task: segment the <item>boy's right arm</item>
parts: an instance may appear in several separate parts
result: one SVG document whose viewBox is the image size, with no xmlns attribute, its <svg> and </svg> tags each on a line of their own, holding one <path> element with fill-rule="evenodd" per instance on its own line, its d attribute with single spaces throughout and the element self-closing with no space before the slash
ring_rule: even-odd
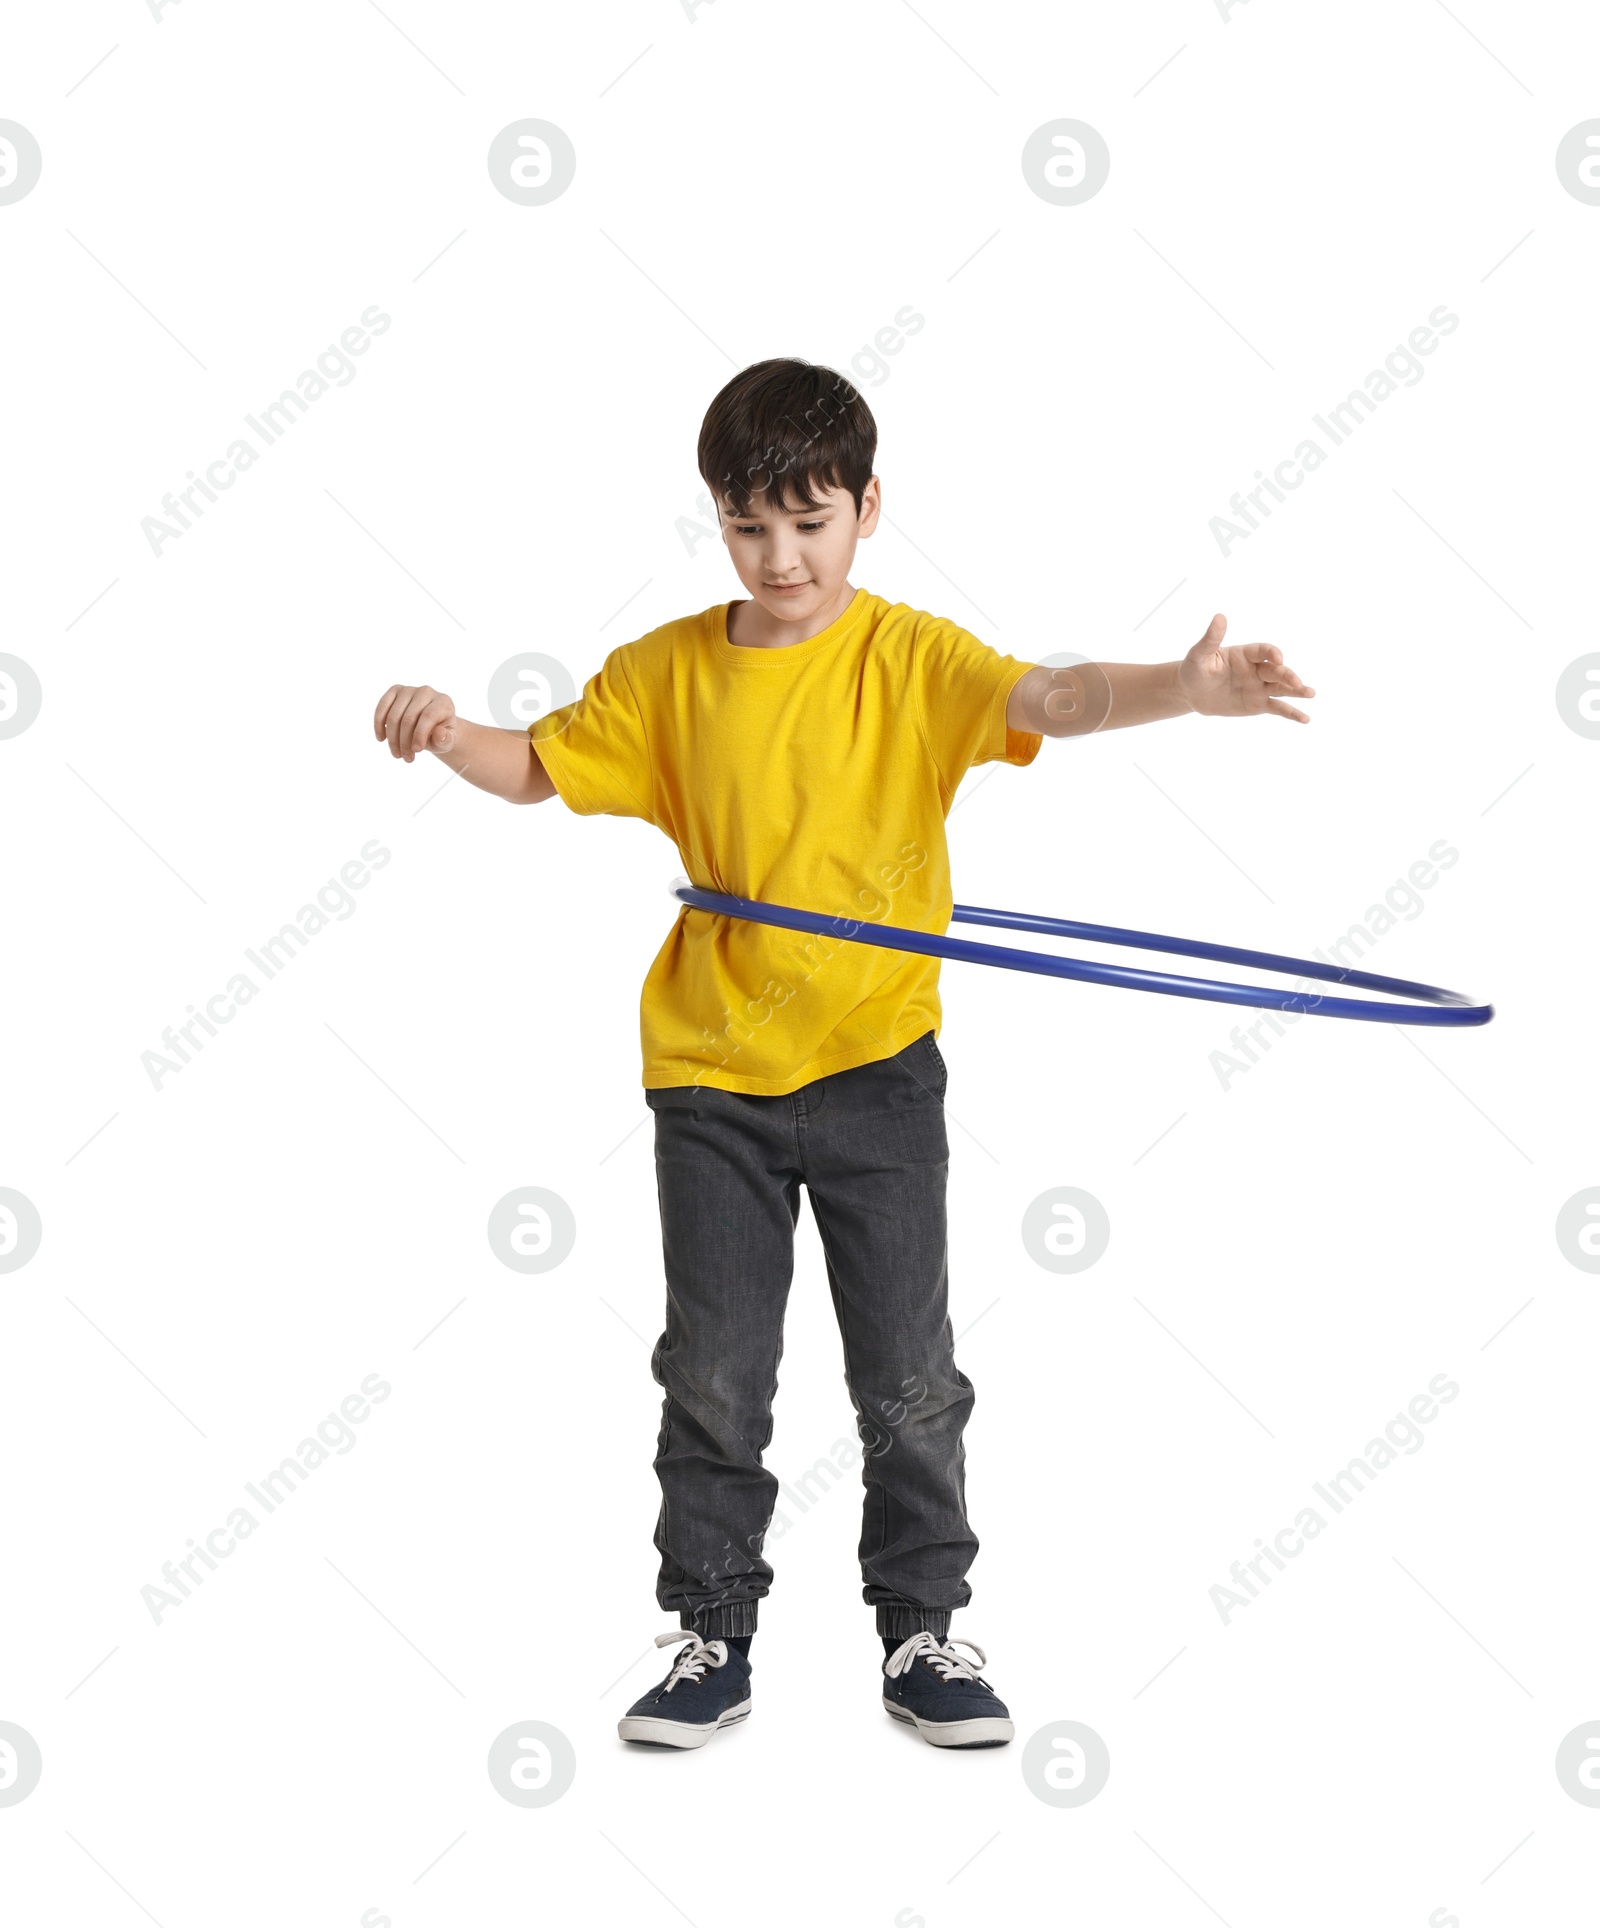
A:
<svg viewBox="0 0 1600 1928">
<path fill-rule="evenodd" d="M 376 739 L 387 742 L 393 756 L 411 762 L 419 752 L 428 751 L 474 786 L 516 804 L 538 803 L 556 796 L 556 790 L 526 731 L 502 729 L 469 722 L 456 716 L 452 699 L 429 686 L 392 686 L 379 701 L 373 718 Z"/>
</svg>

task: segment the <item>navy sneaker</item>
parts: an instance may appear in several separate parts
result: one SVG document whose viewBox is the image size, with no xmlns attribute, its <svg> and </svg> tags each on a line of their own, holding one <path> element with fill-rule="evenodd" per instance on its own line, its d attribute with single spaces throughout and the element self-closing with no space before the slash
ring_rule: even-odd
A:
<svg viewBox="0 0 1600 1928">
<path fill-rule="evenodd" d="M 984 1651 L 968 1640 L 941 1642 L 925 1629 L 902 1643 L 884 1662 L 884 1709 L 895 1719 L 915 1725 L 924 1740 L 939 1747 L 970 1748 L 1002 1745 L 1014 1739 L 1014 1728 L 1006 1706 L 973 1666 L 954 1651 L 957 1645 L 966 1646 L 976 1656 L 979 1669 L 987 1662 Z"/>
<path fill-rule="evenodd" d="M 751 1663 L 744 1655 L 717 1639 L 705 1643 L 690 1629 L 657 1635 L 656 1647 L 687 1642 L 664 1681 L 632 1705 L 617 1727 L 624 1741 L 677 1748 L 700 1748 L 720 1729 L 744 1720 L 750 1712 Z"/>
</svg>

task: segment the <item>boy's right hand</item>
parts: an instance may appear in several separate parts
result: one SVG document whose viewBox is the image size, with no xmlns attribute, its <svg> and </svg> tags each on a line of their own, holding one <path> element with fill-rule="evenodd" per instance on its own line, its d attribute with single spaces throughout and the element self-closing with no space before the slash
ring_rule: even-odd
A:
<svg viewBox="0 0 1600 1928">
<path fill-rule="evenodd" d="M 410 762 L 421 751 L 444 753 L 454 745 L 456 714 L 452 699 L 428 686 L 396 686 L 392 686 L 378 702 L 374 718 L 375 736 L 381 741 L 387 741 L 393 756 Z"/>
</svg>

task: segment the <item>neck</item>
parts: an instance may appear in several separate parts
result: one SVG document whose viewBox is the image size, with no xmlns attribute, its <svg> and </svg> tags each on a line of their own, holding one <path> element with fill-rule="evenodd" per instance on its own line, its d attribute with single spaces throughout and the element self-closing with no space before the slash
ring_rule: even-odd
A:
<svg viewBox="0 0 1600 1928">
<path fill-rule="evenodd" d="M 778 649 L 801 643 L 820 633 L 838 619 L 849 606 L 857 591 L 847 580 L 832 599 L 811 615 L 790 621 L 776 617 L 755 601 L 744 601 L 730 606 L 727 619 L 728 640 L 739 647 Z"/>
</svg>

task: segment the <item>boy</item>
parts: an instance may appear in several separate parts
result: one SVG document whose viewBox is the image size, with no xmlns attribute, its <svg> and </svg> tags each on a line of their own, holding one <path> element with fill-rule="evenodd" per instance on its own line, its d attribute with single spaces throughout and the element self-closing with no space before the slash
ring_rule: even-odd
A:
<svg viewBox="0 0 1600 1928">
<path fill-rule="evenodd" d="M 750 1645 L 773 1571 L 761 1554 L 779 1483 L 764 1467 L 802 1183 L 819 1229 L 863 1447 L 862 1580 L 884 1646 L 883 1707 L 939 1747 L 993 1746 L 1014 1736 L 1006 1705 L 948 1629 L 978 1545 L 966 1518 L 962 1434 L 974 1391 L 954 1362 L 946 1299 L 946 1069 L 939 1051 L 938 961 L 683 908 L 647 976 L 640 1005 L 646 1103 L 652 1112 L 669 1307 L 651 1367 L 665 1394 L 655 1466 L 660 1482 L 658 1603 L 680 1619 L 656 1644 L 683 1644 L 672 1670 L 618 1724 L 625 1741 L 694 1748 L 750 1712 Z M 975 762 L 1031 763 L 1043 740 L 1185 714 L 1307 716 L 1284 699 L 1314 695 L 1268 646 L 1224 647 L 1221 615 L 1181 663 L 1045 668 L 1000 654 L 957 626 L 855 588 L 848 579 L 858 540 L 873 533 L 881 509 L 874 421 L 862 396 L 833 370 L 782 358 L 747 367 L 714 398 L 697 454 L 745 599 L 672 622 L 609 654 L 578 700 L 516 732 L 468 723 L 431 687 L 394 686 L 377 704 L 375 734 L 407 762 L 426 749 L 479 788 L 519 804 L 559 797 L 576 813 L 638 815 L 668 834 L 703 889 L 943 933 L 953 905 L 943 825 L 960 781 Z"/>
</svg>

